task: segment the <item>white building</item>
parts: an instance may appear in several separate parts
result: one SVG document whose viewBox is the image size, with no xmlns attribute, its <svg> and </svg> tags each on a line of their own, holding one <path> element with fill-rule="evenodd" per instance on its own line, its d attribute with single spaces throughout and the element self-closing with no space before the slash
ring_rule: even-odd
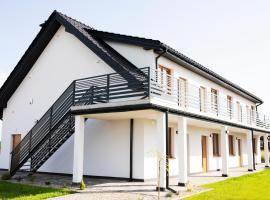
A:
<svg viewBox="0 0 270 200">
<path fill-rule="evenodd" d="M 157 179 L 157 158 L 161 158 L 161 188 L 169 187 L 169 176 L 179 176 L 179 185 L 186 185 L 189 174 L 214 170 L 221 170 L 220 175 L 226 176 L 230 175 L 230 168 L 246 166 L 252 171 L 261 160 L 260 137 L 264 137 L 264 148 L 268 149 L 268 133 L 270 133 L 270 118 L 257 112 L 257 107 L 264 102 L 254 95 L 157 40 L 147 39 L 99 31 L 55 11 L 42 26 L 39 33 L 21 59 L 0 90 L 0 110 L 3 123 L 2 132 L 2 147 L 0 157 L 0 168 L 10 170 L 13 176 L 18 170 L 25 170 L 54 173 L 72 174 L 74 183 L 80 182 L 83 175 L 99 177 L 112 177 L 137 180 Z M 169 171 L 165 170 L 168 161 Z"/>
</svg>

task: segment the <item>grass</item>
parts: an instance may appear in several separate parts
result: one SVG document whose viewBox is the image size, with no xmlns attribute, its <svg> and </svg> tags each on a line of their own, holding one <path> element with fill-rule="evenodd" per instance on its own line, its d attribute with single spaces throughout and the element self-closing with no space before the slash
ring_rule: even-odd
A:
<svg viewBox="0 0 270 200">
<path fill-rule="evenodd" d="M 4 181 L 0 181 L 0 199 L 6 200 L 4 199 L 21 200 L 38 200 L 53 197 L 65 195 L 72 193 L 73 192 L 67 189 L 57 189 L 46 187 L 40 187 L 27 185 L 16 183 L 12 183 Z"/>
<path fill-rule="evenodd" d="M 238 200 L 242 199 L 249 200 L 263 200 L 270 199 L 270 170 L 264 170 L 264 171 L 247 175 L 241 176 L 242 177 L 231 178 L 224 181 L 219 182 L 205 185 L 201 186 L 204 188 L 211 188 L 214 190 L 189 197 L 184 200 L 207 200 L 211 199 L 222 200 Z"/>
</svg>

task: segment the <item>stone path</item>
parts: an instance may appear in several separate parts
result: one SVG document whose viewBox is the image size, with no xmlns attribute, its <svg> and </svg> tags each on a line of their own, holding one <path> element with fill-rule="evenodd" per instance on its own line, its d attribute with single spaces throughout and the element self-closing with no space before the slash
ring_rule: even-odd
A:
<svg viewBox="0 0 270 200">
<path fill-rule="evenodd" d="M 124 200 L 128 199 L 133 200 L 152 200 L 157 199 L 157 192 L 155 191 L 156 183 L 155 181 L 137 182 L 131 182 L 115 180 L 86 178 L 84 179 L 87 186 L 85 190 L 81 191 L 71 186 L 71 176 L 56 175 L 46 174 L 36 174 L 30 178 L 26 173 L 17 173 L 11 181 L 14 182 L 19 182 L 28 184 L 35 185 L 54 187 L 67 187 L 72 189 L 79 193 L 77 193 L 65 196 L 53 198 L 52 200 L 100 200 L 98 199 L 107 200 Z M 180 195 L 176 196 L 175 194 L 170 198 L 164 196 L 168 195 L 169 191 L 161 192 L 162 199 L 178 199 L 192 195 L 201 192 L 208 191 L 197 186 L 204 184 L 220 181 L 227 179 L 226 177 L 221 177 L 221 172 L 216 171 L 200 174 L 194 174 L 189 177 L 190 182 L 195 186 L 192 192 L 187 192 L 185 187 L 177 187 L 177 178 L 170 178 L 170 185 L 174 190 L 179 191 Z M 229 170 L 229 177 L 235 177 L 254 172 L 247 172 L 247 168 L 235 168 Z M 255 172 L 264 170 L 264 165 L 256 165 L 257 170 Z"/>
</svg>

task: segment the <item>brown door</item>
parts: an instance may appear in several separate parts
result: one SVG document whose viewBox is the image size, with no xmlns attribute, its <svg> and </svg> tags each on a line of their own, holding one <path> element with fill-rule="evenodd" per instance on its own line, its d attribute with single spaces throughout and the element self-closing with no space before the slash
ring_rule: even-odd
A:
<svg viewBox="0 0 270 200">
<path fill-rule="evenodd" d="M 12 150 L 14 150 L 17 145 L 21 142 L 21 134 L 13 134 L 12 137 Z"/>
<path fill-rule="evenodd" d="M 241 150 L 241 141 L 242 140 L 238 139 L 238 154 L 239 166 L 242 167 L 242 160 L 241 153 L 242 155 Z"/>
<path fill-rule="evenodd" d="M 206 172 L 207 170 L 207 138 L 206 136 L 202 136 L 201 140 L 202 148 L 202 166 L 203 172 Z"/>
</svg>

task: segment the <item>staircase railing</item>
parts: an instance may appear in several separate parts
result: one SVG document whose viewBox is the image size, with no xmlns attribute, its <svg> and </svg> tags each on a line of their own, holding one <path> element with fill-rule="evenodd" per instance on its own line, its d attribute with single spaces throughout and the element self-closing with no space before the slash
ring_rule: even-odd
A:
<svg viewBox="0 0 270 200">
<path fill-rule="evenodd" d="M 91 105 L 89 104 L 105 103 L 117 101 L 122 101 L 149 97 L 149 79 L 150 67 L 146 68 L 141 68 L 141 73 L 136 74 L 132 74 L 132 72 L 128 72 L 114 73 L 81 79 L 73 81 L 69 86 L 34 126 L 25 136 L 22 140 L 14 149 L 11 153 L 11 161 L 10 172 L 13 176 L 30 158 L 30 171 L 36 171 L 62 144 L 74 131 L 74 118 L 70 111 L 71 106 Z"/>
</svg>

